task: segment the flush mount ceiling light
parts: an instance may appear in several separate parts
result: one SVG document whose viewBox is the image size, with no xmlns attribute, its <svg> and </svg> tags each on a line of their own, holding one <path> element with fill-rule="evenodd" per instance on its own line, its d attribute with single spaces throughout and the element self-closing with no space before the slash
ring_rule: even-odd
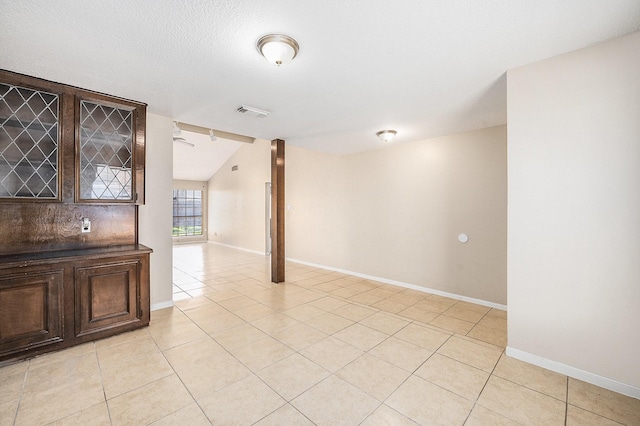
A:
<svg viewBox="0 0 640 426">
<path fill-rule="evenodd" d="M 295 58 L 299 50 L 299 45 L 294 39 L 286 35 L 278 34 L 269 34 L 260 38 L 257 43 L 258 51 L 270 62 L 278 66 L 288 63 Z"/>
<path fill-rule="evenodd" d="M 376 133 L 376 134 L 384 143 L 389 142 L 396 136 L 397 132 L 398 131 L 392 130 L 383 130 Z"/>
</svg>

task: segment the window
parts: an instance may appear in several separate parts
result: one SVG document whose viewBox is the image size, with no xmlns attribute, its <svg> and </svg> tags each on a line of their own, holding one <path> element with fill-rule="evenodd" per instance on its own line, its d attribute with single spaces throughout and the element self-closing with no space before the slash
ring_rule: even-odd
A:
<svg viewBox="0 0 640 426">
<path fill-rule="evenodd" d="M 202 235 L 203 227 L 203 211 L 202 202 L 203 190 L 179 189 L 173 189 L 173 237 L 186 236 L 198 236 Z"/>
</svg>

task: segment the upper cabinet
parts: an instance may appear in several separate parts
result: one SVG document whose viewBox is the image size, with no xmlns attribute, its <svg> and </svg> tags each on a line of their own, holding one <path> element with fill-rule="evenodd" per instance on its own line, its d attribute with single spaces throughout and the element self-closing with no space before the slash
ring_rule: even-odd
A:
<svg viewBox="0 0 640 426">
<path fill-rule="evenodd" d="M 104 204 L 144 204 L 145 128 L 146 105 L 35 78 L 0 70 L 0 200 Z"/>
<path fill-rule="evenodd" d="M 91 200 L 116 200 L 133 201 L 133 142 L 134 138 L 133 127 L 134 110 L 107 105 L 87 100 L 79 100 L 79 168 L 78 172 L 79 184 L 78 198 L 82 201 Z"/>
<path fill-rule="evenodd" d="M 77 100 L 78 119 L 77 124 L 77 159 L 76 163 L 77 191 L 77 202 L 135 202 L 142 203 L 142 192 L 135 189 L 143 185 L 143 173 L 136 174 L 136 170 L 141 170 L 144 166 L 144 147 L 140 148 L 137 143 L 140 138 L 136 132 L 140 119 L 140 112 L 135 106 L 115 103 L 98 99 L 84 97 Z M 136 152 L 142 149 L 142 154 Z"/>
<path fill-rule="evenodd" d="M 60 115 L 61 94 L 27 88 L 0 81 L 0 198 L 8 198 L 49 200 L 59 200 L 59 167 Z"/>
</svg>

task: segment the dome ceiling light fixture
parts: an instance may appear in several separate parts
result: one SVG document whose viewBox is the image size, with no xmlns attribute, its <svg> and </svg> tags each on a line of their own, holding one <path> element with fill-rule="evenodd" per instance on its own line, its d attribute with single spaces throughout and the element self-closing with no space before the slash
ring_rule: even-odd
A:
<svg viewBox="0 0 640 426">
<path fill-rule="evenodd" d="M 392 130 L 382 130 L 376 133 L 376 134 L 380 139 L 381 140 L 386 143 L 391 141 L 396 135 L 398 131 Z"/>
<path fill-rule="evenodd" d="M 270 62 L 278 66 L 288 63 L 295 58 L 299 51 L 299 45 L 294 39 L 286 35 L 278 34 L 269 34 L 260 38 L 257 42 L 258 51 Z"/>
</svg>

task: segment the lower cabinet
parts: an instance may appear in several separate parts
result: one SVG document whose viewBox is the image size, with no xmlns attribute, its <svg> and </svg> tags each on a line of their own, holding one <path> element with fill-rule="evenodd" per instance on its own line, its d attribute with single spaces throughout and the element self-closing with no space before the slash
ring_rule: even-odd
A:
<svg viewBox="0 0 640 426">
<path fill-rule="evenodd" d="M 75 268 L 75 328 L 76 336 L 82 336 L 94 333 L 98 331 L 133 323 L 140 321 L 139 305 L 137 302 L 140 298 L 140 291 L 138 279 L 141 263 L 137 258 L 133 260 L 115 264 L 111 263 Z"/>
<path fill-rule="evenodd" d="M 33 356 L 43 352 L 60 349 L 148 325 L 150 308 L 149 285 L 149 260 L 151 249 L 141 245 L 130 245 L 93 249 L 64 251 L 0 257 L 0 365 L 18 359 Z"/>
<path fill-rule="evenodd" d="M 63 270 L 59 269 L 50 271 L 35 267 L 22 274 L 12 273 L 0 276 L 0 356 L 18 350 L 31 347 L 35 348 L 57 343 L 63 341 Z"/>
</svg>

